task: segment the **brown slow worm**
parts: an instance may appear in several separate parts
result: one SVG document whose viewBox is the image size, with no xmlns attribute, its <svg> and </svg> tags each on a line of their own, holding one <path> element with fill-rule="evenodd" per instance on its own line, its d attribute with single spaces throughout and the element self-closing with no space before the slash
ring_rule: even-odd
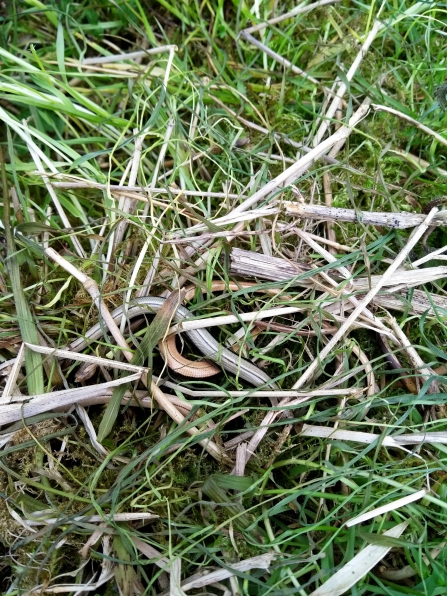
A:
<svg viewBox="0 0 447 596">
<path fill-rule="evenodd" d="M 158 342 L 158 346 L 163 357 L 168 367 L 184 376 L 192 378 L 206 378 L 222 372 L 215 364 L 209 361 L 192 361 L 185 358 L 177 350 L 175 333 Z M 276 323 L 260 321 L 256 321 L 255 325 L 264 329 L 269 329 L 304 336 L 316 335 L 316 332 L 309 330 L 294 330 L 294 328 Z M 233 291 L 257 286 L 258 284 L 252 282 L 228 283 L 217 281 L 213 281 L 210 290 L 215 292 L 228 290 Z M 191 300 L 197 290 L 197 286 L 187 286 L 184 300 Z M 277 295 L 283 291 L 279 289 L 259 289 L 255 291 L 273 295 Z M 335 333 L 337 327 L 330 327 L 321 331 L 322 334 Z"/>
</svg>

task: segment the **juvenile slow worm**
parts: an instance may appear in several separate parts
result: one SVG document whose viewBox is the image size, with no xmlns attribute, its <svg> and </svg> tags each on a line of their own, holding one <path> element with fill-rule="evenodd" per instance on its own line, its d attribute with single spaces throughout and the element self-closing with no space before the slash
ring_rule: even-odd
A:
<svg viewBox="0 0 447 596">
<path fill-rule="evenodd" d="M 178 351 L 176 345 L 176 335 L 170 335 L 159 342 L 158 346 L 163 357 L 171 369 L 185 376 L 193 378 L 205 378 L 213 376 L 219 373 L 220 369 L 212 362 L 196 361 L 192 361 L 185 358 Z M 242 289 L 255 287 L 258 284 L 251 282 L 240 282 L 237 284 L 233 282 L 226 283 L 219 281 L 213 281 L 210 288 L 213 292 L 226 291 L 237 291 Z M 190 301 L 193 297 L 197 290 L 197 286 L 189 286 L 186 290 L 184 299 Z M 282 293 L 282 290 L 269 288 L 271 289 L 258 289 L 254 291 L 276 295 Z"/>
</svg>

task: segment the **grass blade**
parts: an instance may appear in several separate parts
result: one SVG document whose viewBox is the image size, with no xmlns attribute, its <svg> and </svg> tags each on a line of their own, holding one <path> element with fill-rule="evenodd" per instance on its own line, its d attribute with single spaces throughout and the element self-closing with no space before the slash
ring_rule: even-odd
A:
<svg viewBox="0 0 447 596">
<path fill-rule="evenodd" d="M 16 249 L 11 224 L 10 202 L 4 157 L 2 149 L 0 147 L 0 158 L 2 174 L 3 198 L 4 209 L 3 216 L 7 248 L 7 254 L 6 265 L 9 275 L 16 308 L 18 322 L 23 342 L 39 344 L 39 339 L 36 326 L 25 294 L 23 290 L 20 274 L 19 265 L 16 255 Z M 42 362 L 42 356 L 37 353 L 26 349 L 25 356 L 25 362 L 27 387 L 29 395 L 44 394 L 44 382 Z"/>
<path fill-rule="evenodd" d="M 182 292 L 173 292 L 167 299 L 148 328 L 138 349 L 132 358 L 130 362 L 140 367 L 147 358 L 148 360 L 148 367 L 152 368 L 152 353 L 159 340 L 164 336 L 170 325 L 174 314 L 178 306 L 182 300 Z M 128 385 L 124 384 L 116 388 L 113 393 L 110 401 L 105 411 L 98 430 L 98 441 L 103 441 L 110 433 L 118 415 L 120 404 L 125 393 L 128 389 Z"/>
</svg>

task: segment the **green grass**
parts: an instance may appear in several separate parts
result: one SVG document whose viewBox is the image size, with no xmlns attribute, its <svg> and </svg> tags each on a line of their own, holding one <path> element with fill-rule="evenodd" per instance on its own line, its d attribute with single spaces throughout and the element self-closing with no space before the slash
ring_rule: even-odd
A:
<svg viewBox="0 0 447 596">
<path fill-rule="evenodd" d="M 301 323 L 317 332 L 309 338 L 270 329 L 252 338 L 250 322 L 209 328 L 222 345 L 239 331 L 245 357 L 254 359 L 285 390 L 292 388 L 331 338 L 321 333 L 322 323 L 339 326 L 351 311 L 334 316 L 338 304 L 350 305 L 326 277 L 341 281 L 335 267 L 349 266 L 354 280 L 383 274 L 408 241 L 410 232 L 342 222 L 334 225 L 335 240 L 352 251 L 334 248 L 332 266 L 297 236 L 295 226 L 324 238 L 329 233 L 325 221 L 299 221 L 286 216 L 281 200 L 297 200 L 289 187 L 266 196 L 253 208 L 278 207 L 276 215 L 220 226 L 214 220 L 228 214 L 297 160 L 299 144 L 311 148 L 326 109 L 326 94 L 338 79 L 348 85 L 340 118 L 345 124 L 366 97 L 418 120 L 435 105 L 445 79 L 446 5 L 439 2 L 341 2 L 320 7 L 252 34 L 270 49 L 310 75 L 310 80 L 286 68 L 238 35 L 246 28 L 294 9 L 294 3 L 123 1 L 33 1 L 4 3 L 0 19 L 0 116 L 4 173 L 0 275 L 0 371 L 6 381 L 22 341 L 62 348 L 98 321 L 98 310 L 80 283 L 43 255 L 49 245 L 97 283 L 104 303 L 112 310 L 149 283 L 151 296 L 192 284 L 198 289 L 187 305 L 196 318 L 256 311 L 283 305 L 301 307 L 301 312 L 274 319 L 281 324 Z M 240 453 L 224 445 L 244 433 L 254 433 L 272 407 L 268 399 L 254 395 L 208 397 L 206 391 L 250 389 L 249 385 L 228 372 L 204 381 L 187 379 L 166 369 L 155 345 L 168 326 L 166 319 L 123 330 L 140 364 L 144 348 L 152 373 L 168 382 L 159 387 L 166 394 L 191 402 L 177 423 L 154 401 L 152 409 L 118 403 L 119 388 L 110 404 L 62 412 L 53 408 L 2 426 L 0 458 L 0 585 L 8 596 L 56 590 L 67 583 L 71 594 L 96 581 L 98 594 L 165 594 L 179 559 L 181 583 L 206 570 L 227 569 L 236 562 L 271 553 L 270 569 L 256 567 L 188 593 L 309 596 L 369 545 L 386 546 L 382 559 L 343 592 L 351 596 L 446 593 L 447 446 L 433 441 L 397 449 L 386 440 L 404 434 L 447 431 L 445 380 L 441 370 L 433 393 L 405 346 L 391 344 L 402 369 L 391 368 L 370 327 L 353 328 L 324 361 L 302 390 L 322 392 L 290 410 L 292 418 L 275 418 L 240 477 L 230 473 Z M 306 202 L 324 204 L 323 176 L 329 176 L 334 206 L 365 211 L 420 212 L 430 200 L 447 193 L 445 147 L 428 134 L 392 115 L 371 110 L 349 137 L 335 161 L 318 160 L 295 183 Z M 258 280 L 257 291 L 211 291 L 212 281 L 236 282 L 229 268 L 232 246 L 308 264 L 313 270 L 292 283 Z M 445 310 L 437 307 L 435 315 L 413 315 L 410 290 L 398 310 L 390 311 L 426 365 L 436 368 L 447 360 Z M 14 391 L 25 396 L 76 387 L 75 374 L 80 364 L 27 351 Z M 346 521 L 427 487 L 427 497 L 349 528 Z M 372 443 L 300 435 L 303 425 L 374 434 Z M 345 76 L 378 16 L 383 25 L 350 81 Z M 123 359 L 110 334 L 84 351 L 94 356 Z M 424 116 L 423 124 L 446 137 L 446 113 L 439 107 Z M 147 188 L 129 195 L 134 201 L 129 213 L 109 184 Z M 122 370 L 98 369 L 85 385 L 89 386 L 124 376 Z M 117 62 L 89 60 L 158 47 L 160 51 Z M 421 287 L 428 300 L 446 295 L 443 278 Z M 208 242 L 203 261 L 185 237 L 204 233 Z M 429 250 L 446 245 L 446 228 L 439 227 L 426 239 Z M 159 516 L 156 520 L 112 519 L 116 513 L 151 513 Z M 387 311 L 378 301 L 368 306 L 391 329 Z M 397 539 L 382 536 L 404 520 L 409 524 Z M 183 354 L 196 360 L 198 350 L 185 339 Z M 100 515 L 104 522 L 78 519 L 82 516 Z M 427 251 L 420 243 L 415 249 L 416 258 Z M 331 121 L 325 139 L 339 124 Z M 226 459 L 211 456 L 221 449 Z M 377 386 L 368 389 L 372 374 Z"/>
</svg>

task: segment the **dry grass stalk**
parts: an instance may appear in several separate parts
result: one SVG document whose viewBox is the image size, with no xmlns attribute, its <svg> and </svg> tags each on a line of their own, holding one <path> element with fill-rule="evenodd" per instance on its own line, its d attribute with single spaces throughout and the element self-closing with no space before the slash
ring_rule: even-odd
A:
<svg viewBox="0 0 447 596">
<path fill-rule="evenodd" d="M 98 309 L 107 327 L 110 331 L 118 345 L 123 351 L 126 358 L 130 361 L 131 357 L 130 350 L 128 345 L 101 297 L 97 283 L 91 278 L 80 271 L 69 262 L 58 254 L 53 248 L 47 248 L 45 254 L 63 268 L 80 282 L 83 286 L 85 290 L 89 293 Z"/>
<path fill-rule="evenodd" d="M 307 277 L 301 281 L 299 277 L 306 269 L 308 264 L 294 262 L 283 258 L 271 257 L 237 248 L 233 248 L 231 252 L 231 259 L 230 272 L 243 277 L 254 277 L 271 281 L 284 281 L 291 282 L 291 286 L 298 285 L 305 287 L 309 287 L 315 283 L 315 278 Z M 395 272 L 392 279 L 382 280 L 380 276 L 373 275 L 369 278 L 356 277 L 350 280 L 353 292 L 361 292 L 376 286 L 378 282 L 382 281 L 384 287 L 390 286 L 389 295 L 382 293 L 374 298 L 375 303 L 391 309 L 401 311 L 408 307 L 405 302 L 405 292 L 408 288 L 433 282 L 446 276 L 447 269 L 443 267 L 435 267 L 418 270 L 408 270 L 400 269 Z M 433 315 L 433 304 L 443 309 L 447 308 L 447 300 L 439 295 L 432 295 L 430 301 L 424 291 L 414 290 L 412 303 L 409 307 L 411 313 L 420 314 L 427 311 Z M 321 248 L 316 245 L 312 245 L 314 249 L 322 253 Z M 402 297 L 402 301 L 395 297 L 400 294 Z M 307 238 L 319 238 L 307 234 Z M 335 280 L 336 285 L 340 284 L 340 280 Z M 377 316 L 374 322 L 378 322 Z M 321 289 L 321 285 L 316 287 Z"/>
<path fill-rule="evenodd" d="M 319 389 L 314 389 L 309 391 L 281 390 L 258 390 L 254 389 L 234 391 L 232 390 L 194 390 L 166 380 L 164 384 L 168 387 L 181 392 L 187 395 L 198 399 L 202 397 L 216 398 L 223 397 L 233 398 L 244 397 L 274 397 L 283 398 L 287 397 L 294 398 L 298 398 L 310 396 L 314 397 L 327 396 L 333 396 L 348 395 L 354 397 L 363 394 L 363 388 L 355 388 L 333 389 L 329 388 Z"/>
<path fill-rule="evenodd" d="M 27 142 L 29 151 L 44 182 L 48 192 L 50 195 L 63 224 L 66 228 L 71 229 L 71 224 L 51 184 L 50 180 L 45 171 L 39 154 L 35 149 L 29 134 L 27 135 Z M 73 236 L 72 241 L 75 250 L 80 258 L 85 259 L 86 255 L 84 250 L 77 237 Z M 28 131 L 28 129 L 25 122 L 25 130 Z"/>
<path fill-rule="evenodd" d="M 30 349 L 36 352 L 54 356 L 61 358 L 90 363 L 112 368 L 136 372 L 143 374 L 148 372 L 147 367 L 134 365 L 130 363 L 126 363 L 106 358 L 103 358 L 87 354 L 78 353 L 72 351 L 45 347 L 26 343 L 25 345 Z"/>
<path fill-rule="evenodd" d="M 416 227 L 422 224 L 426 216 L 425 214 L 401 213 L 387 213 L 357 211 L 352 209 L 337 208 L 320 205 L 309 205 L 304 203 L 292 202 L 284 202 L 285 209 L 287 214 L 305 219 L 316 219 L 324 221 L 332 221 L 358 223 L 396 229 L 404 229 Z M 432 219 L 431 226 L 444 226 L 446 223 L 445 213 L 440 212 Z"/>
<path fill-rule="evenodd" d="M 81 180 L 74 177 L 68 177 L 74 180 L 70 182 L 63 182 L 57 181 L 61 178 L 68 178 L 60 173 L 52 176 L 48 174 L 48 178 L 52 180 L 56 179 L 56 181 L 52 181 L 52 186 L 56 188 L 67 189 L 77 189 L 94 188 L 100 190 L 104 190 L 119 194 L 124 194 L 135 193 L 134 198 L 144 202 L 153 200 L 153 196 L 160 194 L 179 196 L 204 197 L 226 199 L 237 199 L 244 198 L 244 195 L 221 192 L 210 192 L 198 190 L 189 191 L 172 187 L 165 188 L 148 186 L 144 187 L 140 186 L 136 186 L 98 183 L 98 182 L 87 180 Z M 160 203 L 160 206 L 169 206 L 168 203 Z"/>
<path fill-rule="evenodd" d="M 345 527 L 351 527 L 358 524 L 373 518 L 377 517 L 405 506 L 408 504 L 424 498 L 428 491 L 425 489 L 415 492 L 400 499 L 391 502 L 381 507 L 372 510 L 366 513 L 351 519 L 346 522 Z"/>
<path fill-rule="evenodd" d="M 220 582 L 233 575 L 232 569 L 239 572 L 245 572 L 254 569 L 259 569 L 268 570 L 276 556 L 274 553 L 268 553 L 228 565 L 229 569 L 220 569 L 209 573 L 199 574 L 182 583 L 180 588 L 185 592 L 194 589 L 198 589 L 217 582 Z"/>
<path fill-rule="evenodd" d="M 137 58 L 168 52 L 170 52 L 177 49 L 177 46 L 171 44 L 171 45 L 160 46 L 143 50 L 118 54 L 113 54 L 109 56 L 97 56 L 83 59 L 79 64 L 81 65 L 102 64 L 108 64 L 128 60 L 133 60 Z"/>
<path fill-rule="evenodd" d="M 412 345 L 410 341 L 399 325 L 395 318 L 390 315 L 387 318 L 394 332 L 398 338 L 400 344 L 404 349 L 410 361 L 418 372 L 422 375 L 422 379 L 426 381 L 436 376 L 435 372 L 429 367 L 425 363 Z M 428 390 L 429 393 L 439 393 L 439 383 L 435 380 L 433 380 Z"/>
<path fill-rule="evenodd" d="M 359 581 L 382 559 L 383 559 L 392 547 L 391 545 L 388 546 L 370 545 L 362 550 L 320 587 L 311 593 L 309 596 L 339 596 L 345 592 Z M 388 536 L 394 538 L 399 538 L 409 524 L 405 521 L 383 533 L 383 536 Z"/>
<path fill-rule="evenodd" d="M 338 266 L 337 271 L 342 277 L 347 280 L 347 288 L 342 290 L 342 295 L 346 295 L 347 300 L 355 307 L 357 307 L 359 303 L 358 299 L 350 294 L 352 289 L 354 289 L 354 284 L 351 280 L 352 276 L 350 271 L 344 267 Z M 327 251 L 311 238 L 304 231 L 297 229 L 296 231 L 297 235 L 307 243 L 330 263 L 335 263 L 336 259 Z M 389 331 L 382 322 L 367 309 L 364 309 L 362 314 L 372 321 L 385 333 L 389 333 Z M 326 274 L 322 273 L 326 280 L 334 287 L 338 288 L 338 283 L 333 280 Z M 372 286 L 372 280 L 368 278 L 368 287 Z M 377 284 L 380 280 L 380 276 L 377 280 Z"/>
<path fill-rule="evenodd" d="M 145 134 L 138 134 L 138 129 L 133 130 L 135 137 L 135 145 L 134 154 L 132 159 L 128 182 L 128 186 L 134 186 L 137 178 Z M 132 214 L 136 207 L 137 202 L 124 194 L 120 199 L 118 206 L 118 212 L 124 216 L 125 219 L 127 214 Z M 111 240 L 114 250 L 121 243 L 128 226 L 128 220 L 122 219 L 118 224 Z M 120 182 L 124 183 L 124 179 Z"/>
<path fill-rule="evenodd" d="M 300 312 L 304 309 L 300 307 L 276 307 L 278 308 L 267 309 L 259 311 L 247 313 L 241 313 L 237 315 L 228 315 L 197 320 L 186 320 L 179 323 L 169 329 L 169 334 L 195 329 L 207 328 L 215 326 L 221 326 L 242 321 L 247 322 L 253 322 L 267 318 Z"/>
<path fill-rule="evenodd" d="M 413 126 L 421 130 L 435 139 L 440 143 L 445 146 L 447 146 L 447 141 L 444 137 L 420 122 L 401 112 L 393 108 L 387 106 L 375 104 L 371 104 L 372 108 L 377 111 L 382 111 L 394 115 L 403 120 L 409 123 Z"/>
<path fill-rule="evenodd" d="M 116 513 L 110 514 L 109 520 L 115 522 L 122 522 L 139 520 L 150 521 L 160 518 L 156 514 L 144 512 L 122 512 L 120 513 Z M 58 518 L 43 517 L 48 514 L 44 513 L 41 517 L 37 513 L 30 519 L 26 520 L 30 526 L 50 525 L 56 522 Z M 94 514 L 92 515 L 87 515 L 77 516 L 71 519 L 73 522 L 88 523 L 104 522 L 104 516 Z"/>
<path fill-rule="evenodd" d="M 383 29 L 383 24 L 376 20 L 352 64 L 345 76 L 346 84 L 344 80 L 339 83 L 338 89 L 328 109 L 324 114 L 324 119 L 314 137 L 314 146 L 318 146 L 325 134 L 330 124 L 330 120 L 333 119 L 340 106 L 343 97 L 347 90 L 347 84 L 352 80 L 366 53 L 381 29 Z"/>
<path fill-rule="evenodd" d="M 290 185 L 307 171 L 312 164 L 323 155 L 339 141 L 348 137 L 351 133 L 354 127 L 367 115 L 369 108 L 369 100 L 364 102 L 353 115 L 349 121 L 348 125 L 342 127 L 327 139 L 323 141 L 316 147 L 279 175 L 255 193 L 248 199 L 242 202 L 239 206 L 232 210 L 231 214 L 242 213 L 272 193 L 276 192 L 284 185 Z"/>
<path fill-rule="evenodd" d="M 246 40 L 266 54 L 268 56 L 272 58 L 282 66 L 286 69 L 289 70 L 295 74 L 305 78 L 315 84 L 319 86 L 319 81 L 310 75 L 305 71 L 301 69 L 295 65 L 289 60 L 281 56 L 269 48 L 264 44 L 252 36 L 248 31 L 249 30 L 245 30 L 240 33 L 240 37 Z"/>
<path fill-rule="evenodd" d="M 107 390 L 125 383 L 141 380 L 141 373 L 135 373 L 127 377 L 86 387 L 75 388 L 26 397 L 26 402 L 6 404 L 2 405 L 0 409 L 0 426 L 6 425 L 21 419 L 33 416 L 54 409 L 54 410 L 78 403 L 81 403 L 83 399 L 88 400 L 107 394 Z"/>
<path fill-rule="evenodd" d="M 2 395 L 0 399 L 0 404 L 5 404 L 10 403 L 13 399 L 13 393 L 16 386 L 17 379 L 24 362 L 25 354 L 25 342 L 23 342 L 20 347 L 7 379 Z"/>
<path fill-rule="evenodd" d="M 243 33 L 252 33 L 260 31 L 263 29 L 272 25 L 276 25 L 284 20 L 293 18 L 295 16 L 306 13 L 328 4 L 335 4 L 341 0 L 320 0 L 305 6 L 299 6 L 290 11 L 279 16 L 268 19 L 263 23 L 262 23 L 246 28 Z"/>
<path fill-rule="evenodd" d="M 300 432 L 301 435 L 309 437 L 316 437 L 344 441 L 348 441 L 363 444 L 372 444 L 380 439 L 382 445 L 386 447 L 403 449 L 407 445 L 440 444 L 447 444 L 447 432 L 425 432 L 421 433 L 417 432 L 410 434 L 397 434 L 393 436 L 389 436 L 381 437 L 381 435 L 375 433 L 356 431 L 304 424 Z"/>
</svg>

